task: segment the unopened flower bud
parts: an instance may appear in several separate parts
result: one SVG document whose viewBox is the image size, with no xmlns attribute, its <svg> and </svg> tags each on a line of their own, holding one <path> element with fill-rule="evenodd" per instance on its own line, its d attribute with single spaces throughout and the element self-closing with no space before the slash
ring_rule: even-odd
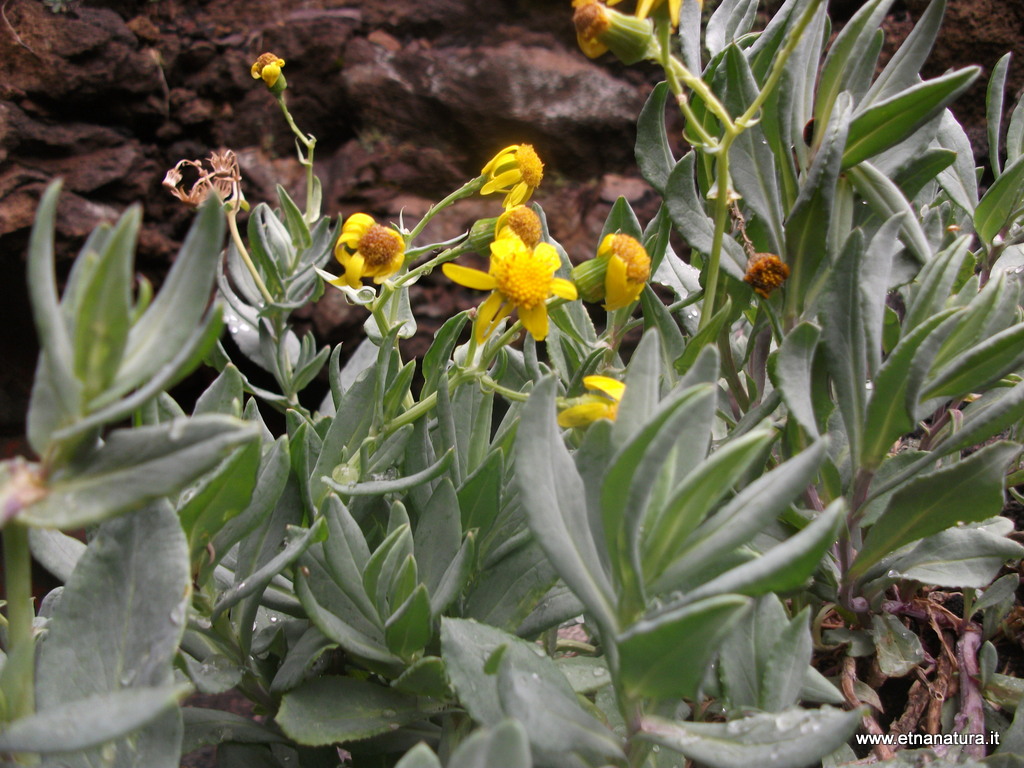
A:
<svg viewBox="0 0 1024 768">
<path fill-rule="evenodd" d="M 610 9 L 598 0 L 575 0 L 574 22 L 580 47 L 588 57 L 594 58 L 609 50 L 625 64 L 630 65 L 645 59 L 657 58 L 657 47 L 652 23 L 648 20 L 639 18 Z"/>
</svg>

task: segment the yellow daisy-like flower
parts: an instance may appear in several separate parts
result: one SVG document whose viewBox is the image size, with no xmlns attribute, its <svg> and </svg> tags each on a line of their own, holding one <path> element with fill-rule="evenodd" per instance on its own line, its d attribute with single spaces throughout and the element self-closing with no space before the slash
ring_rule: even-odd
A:
<svg viewBox="0 0 1024 768">
<path fill-rule="evenodd" d="M 644 247 L 632 236 L 624 234 L 609 234 L 603 240 L 597 252 L 597 258 L 608 258 L 607 271 L 605 277 L 605 301 L 604 308 L 609 311 L 628 306 L 637 300 L 650 276 L 651 261 Z"/>
<path fill-rule="evenodd" d="M 281 70 L 285 65 L 285 61 L 273 53 L 267 52 L 260 55 L 251 67 L 251 76 L 255 79 L 263 79 L 268 88 L 274 88 L 281 76 Z"/>
<path fill-rule="evenodd" d="M 609 50 L 607 45 L 600 40 L 601 36 L 609 31 L 611 23 L 606 7 L 600 0 L 573 0 L 574 13 L 573 20 L 577 35 L 578 44 L 586 56 L 590 58 L 596 58 Z M 611 4 L 620 1 L 613 0 Z"/>
<path fill-rule="evenodd" d="M 363 213 L 356 213 L 346 219 L 335 247 L 335 256 L 346 272 L 336 280 L 330 281 L 335 286 L 345 285 L 358 290 L 364 277 L 373 278 L 374 283 L 379 284 L 399 270 L 404 263 L 405 247 L 404 238 L 394 230 L 376 223 L 372 217 Z"/>
<path fill-rule="evenodd" d="M 597 391 L 597 394 L 588 394 L 583 396 L 578 403 L 562 411 L 558 417 L 558 425 L 564 428 L 585 426 L 601 419 L 616 420 L 619 403 L 625 390 L 625 384 L 612 378 L 598 375 L 584 377 L 583 382 L 588 389 Z"/>
<path fill-rule="evenodd" d="M 496 329 L 500 322 L 516 310 L 523 326 L 537 340 L 543 340 L 548 334 L 549 325 L 546 302 L 552 295 L 568 300 L 575 300 L 578 294 L 572 282 L 553 276 L 560 265 L 560 258 L 552 245 L 542 242 L 532 249 L 516 235 L 508 235 L 491 244 L 492 253 L 488 273 L 447 262 L 442 268 L 445 275 L 456 283 L 477 290 L 491 290 L 491 294 L 479 307 L 475 324 L 475 333 L 478 343 L 486 340 Z"/>
<path fill-rule="evenodd" d="M 528 144 L 517 144 L 505 148 L 496 155 L 482 168 L 481 175 L 489 177 L 481 189 L 481 194 L 502 193 L 506 194 L 503 206 L 508 209 L 524 203 L 541 183 L 543 176 L 543 163 L 532 146 Z"/>
</svg>

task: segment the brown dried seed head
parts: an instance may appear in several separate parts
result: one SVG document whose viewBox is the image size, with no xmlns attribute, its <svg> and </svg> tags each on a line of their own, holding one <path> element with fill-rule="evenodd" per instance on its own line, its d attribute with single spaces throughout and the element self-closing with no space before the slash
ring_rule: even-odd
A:
<svg viewBox="0 0 1024 768">
<path fill-rule="evenodd" d="M 753 289 L 757 293 L 767 299 L 772 292 L 783 284 L 790 274 L 790 268 L 779 259 L 778 255 L 767 253 L 758 253 L 749 261 L 744 279 Z"/>
</svg>

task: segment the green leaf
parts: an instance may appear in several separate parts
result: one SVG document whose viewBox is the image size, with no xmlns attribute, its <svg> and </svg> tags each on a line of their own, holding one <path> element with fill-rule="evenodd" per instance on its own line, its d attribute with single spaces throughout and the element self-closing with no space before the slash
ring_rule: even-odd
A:
<svg viewBox="0 0 1024 768">
<path fill-rule="evenodd" d="M 643 571 L 648 581 L 657 578 L 674 559 L 696 527 L 705 519 L 716 503 L 726 496 L 749 471 L 756 461 L 764 456 L 768 446 L 776 438 L 773 430 L 757 430 L 731 440 L 694 469 L 673 489 L 672 495 L 656 516 L 648 522 L 643 542 Z M 708 435 L 689 436 L 693 442 L 706 444 Z"/>
<path fill-rule="evenodd" d="M 902 624 L 897 617 L 890 614 L 872 615 L 873 632 L 879 667 L 887 677 L 904 677 L 925 660 L 925 654 L 918 636 Z"/>
<path fill-rule="evenodd" d="M 641 242 L 643 235 L 639 221 L 625 197 L 619 196 L 613 204 L 604 224 L 598 242 L 602 242 L 605 236 L 609 234 L 624 233 Z"/>
<path fill-rule="evenodd" d="M 1024 555 L 1024 546 L 1002 535 L 998 535 L 983 528 L 958 527 L 945 530 L 924 539 L 909 552 L 897 558 L 891 565 L 898 578 L 914 580 L 924 584 L 950 588 L 965 587 L 980 589 L 988 587 L 1005 562 L 1020 560 Z"/>
<path fill-rule="evenodd" d="M 957 310 L 951 309 L 932 316 L 924 323 L 916 327 L 897 344 L 875 376 L 873 387 L 865 415 L 864 441 L 861 454 L 861 465 L 871 470 L 879 465 L 894 442 L 902 435 L 912 431 L 914 424 L 914 412 L 908 404 L 917 404 L 920 381 L 911 379 L 910 369 L 919 349 L 932 332 Z"/>
<path fill-rule="evenodd" d="M 994 175 L 998 177 L 1001 172 L 1001 133 L 1005 87 L 1011 54 L 1007 52 L 998 60 L 992 70 L 986 92 L 986 118 L 990 165 Z"/>
<path fill-rule="evenodd" d="M 65 582 L 70 578 L 75 566 L 86 549 L 86 545 L 78 539 L 67 535 L 57 530 L 43 529 L 29 529 L 29 540 L 33 558 L 44 567 L 61 582 Z"/>
<path fill-rule="evenodd" d="M 794 457 L 755 480 L 694 531 L 654 589 L 667 591 L 698 577 L 716 562 L 736 548 L 751 540 L 801 493 L 814 478 L 827 452 L 826 440 L 822 439 Z"/>
<path fill-rule="evenodd" d="M 937 254 L 925 264 L 917 278 L 904 322 L 904 335 L 943 309 L 952 292 L 953 285 L 964 264 L 964 260 L 969 254 L 970 236 L 961 236 L 945 249 Z"/>
<path fill-rule="evenodd" d="M 773 592 L 781 593 L 800 587 L 810 576 L 826 550 L 834 540 L 845 514 L 845 502 L 840 499 L 832 503 L 803 529 L 757 558 L 731 569 L 698 587 L 687 595 L 687 600 L 696 600 L 718 594 L 733 593 L 756 596 Z"/>
<path fill-rule="evenodd" d="M 978 451 L 962 461 L 919 477 L 894 494 L 885 510 L 869 531 L 862 547 L 849 572 L 850 578 L 858 578 L 872 565 L 887 554 L 907 544 L 963 522 L 978 522 L 999 513 L 1003 503 L 1003 477 L 1008 462 L 1019 453 L 1020 445 L 1001 440 Z"/>
<path fill-rule="evenodd" d="M 830 119 L 841 91 L 850 90 L 848 84 L 852 73 L 871 47 L 873 39 L 894 0 L 868 0 L 844 26 L 832 44 L 821 70 L 815 102 L 814 118 L 820 131 Z"/>
<path fill-rule="evenodd" d="M 29 242 L 27 267 L 29 296 L 41 352 L 28 414 L 28 437 L 33 450 L 39 455 L 45 455 L 54 431 L 72 422 L 82 409 L 82 385 L 73 374 L 74 352 L 71 339 L 58 299 L 54 261 L 54 234 L 57 204 L 61 186 L 59 181 L 48 186 L 39 203 Z"/>
<path fill-rule="evenodd" d="M 448 768 L 492 768 L 499 765 L 503 768 L 532 768 L 533 764 L 526 730 L 518 720 L 505 719 L 492 728 L 479 728 L 469 735 L 453 752 L 448 764 Z"/>
<path fill-rule="evenodd" d="M 87 766 L 92 764 L 83 752 L 125 737 L 152 722 L 163 712 L 172 707 L 188 693 L 188 687 L 165 685 L 158 687 L 141 687 L 112 691 L 65 703 L 56 704 L 31 716 L 15 720 L 0 730 L 0 752 L 30 752 L 61 755 L 61 765 Z M 125 757 L 127 748 L 122 744 L 118 748 Z M 167 755 L 173 759 L 172 765 L 177 765 L 177 756 Z"/>
<path fill-rule="evenodd" d="M 278 184 L 276 190 L 285 218 L 286 227 L 291 236 L 293 245 L 300 250 L 311 248 L 313 243 L 309 227 L 301 212 L 284 187 Z"/>
<path fill-rule="evenodd" d="M 846 143 L 852 106 L 849 95 L 839 95 L 820 146 L 806 175 L 798 197 L 785 224 L 786 249 L 785 262 L 790 266 L 791 274 L 787 287 L 787 299 L 792 293 L 798 303 L 802 303 L 816 280 L 822 263 L 827 263 L 826 255 L 829 251 L 828 228 L 821 223 L 831 221 L 835 200 L 843 147 Z"/>
<path fill-rule="evenodd" d="M 191 561 L 197 565 L 205 556 L 204 552 L 214 537 L 228 521 L 242 512 L 249 504 L 256 482 L 256 473 L 260 459 L 260 442 L 253 440 L 232 452 L 211 475 L 203 478 L 198 487 L 191 489 L 187 500 L 179 507 L 179 518 L 189 540 Z"/>
<path fill-rule="evenodd" d="M 696 155 L 691 151 L 677 163 L 671 171 L 665 183 L 665 204 L 672 220 L 690 246 L 703 254 L 711 254 L 714 235 L 714 225 L 698 196 L 694 178 Z M 731 238 L 724 238 L 723 249 L 725 257 L 721 261 L 722 270 L 741 280 L 745 271 L 746 257 L 739 243 Z"/>
<path fill-rule="evenodd" d="M 82 384 L 86 401 L 101 393 L 114 377 L 120 364 L 130 330 L 132 269 L 135 244 L 142 214 L 138 207 L 132 207 L 122 215 L 98 256 L 95 266 L 89 273 L 89 280 L 81 287 L 72 319 L 74 330 L 75 373 Z"/>
<path fill-rule="evenodd" d="M 909 34 L 878 76 L 861 103 L 862 106 L 870 105 L 904 90 L 920 81 L 919 73 L 930 53 L 940 28 L 946 5 L 946 0 L 932 0 Z"/>
<path fill-rule="evenodd" d="M 424 380 L 420 396 L 421 400 L 437 390 L 439 382 L 444 379 L 448 363 L 454 350 L 460 334 L 468 319 L 468 313 L 460 312 L 447 320 L 434 334 L 434 340 L 424 356 L 422 368 Z"/>
<path fill-rule="evenodd" d="M 1021 94 L 1011 114 L 1006 135 L 1006 164 L 1011 164 L 1024 154 L 1024 94 Z"/>
<path fill-rule="evenodd" d="M 172 663 L 182 636 L 191 590 L 191 581 L 186 542 L 175 513 L 163 502 L 126 517 L 108 522 L 100 528 L 66 584 L 58 610 L 49 622 L 47 641 L 40 646 L 36 679 L 37 713 L 48 716 L 56 708 L 79 705 L 99 714 L 96 698 L 120 692 L 141 691 L 135 703 L 140 711 L 132 729 L 151 721 L 151 726 L 127 739 L 111 743 L 102 750 L 125 759 L 131 753 L 139 763 L 156 768 L 176 768 L 181 731 L 180 716 L 176 709 L 160 714 L 182 692 L 172 687 Z M 64 761 L 73 768 L 96 765 L 100 751 L 77 751 L 77 747 L 67 747 L 76 753 Z M 105 726 L 94 723 L 95 731 L 117 727 L 127 700 L 118 698 L 117 709 L 104 714 Z M 67 716 L 63 721 L 68 728 L 76 728 L 82 721 Z M 140 716 L 145 705 L 149 718 Z"/>
<path fill-rule="evenodd" d="M 973 218 L 976 231 L 985 243 L 993 243 L 996 236 L 1010 223 L 1015 214 L 1020 214 L 1022 196 L 1024 196 L 1024 157 L 1019 157 L 1014 161 L 1006 166 L 985 193 L 974 212 Z"/>
<path fill-rule="evenodd" d="M 255 743 L 276 743 L 285 741 L 283 736 L 256 721 L 225 710 L 194 707 L 183 707 L 184 733 L 181 752 L 185 755 L 202 747 L 216 745 L 226 742 Z"/>
<path fill-rule="evenodd" d="M 869 162 L 864 161 L 846 170 L 846 176 L 852 183 L 858 194 L 868 203 L 872 210 L 881 220 L 886 221 L 899 214 L 903 214 L 900 238 L 909 253 L 921 264 L 925 264 L 931 259 L 932 250 L 916 213 L 901 189 Z"/>
<path fill-rule="evenodd" d="M 464 707 L 477 722 L 490 726 L 498 726 L 505 716 L 499 693 L 499 676 L 487 671 L 498 654 L 513 668 L 546 681 L 552 689 L 560 691 L 558 699 L 571 698 L 575 696 L 569 683 L 550 659 L 537 653 L 539 647 L 497 628 L 471 620 L 448 618 L 441 618 L 441 649 L 450 681 Z"/>
<path fill-rule="evenodd" d="M 262 593 L 273 577 L 280 573 L 293 562 L 324 533 L 324 521 L 321 517 L 308 529 L 293 527 L 288 528 L 283 546 L 275 556 L 245 578 L 220 594 L 215 605 L 211 618 L 215 619 L 221 613 L 250 595 Z"/>
<path fill-rule="evenodd" d="M 549 376 L 538 383 L 523 409 L 515 444 L 516 472 L 522 504 L 537 540 L 564 580 L 593 614 L 602 628 L 615 627 L 614 593 L 611 583 L 603 568 L 596 542 L 592 537 L 583 483 L 560 436 L 554 415 L 555 381 Z"/>
<path fill-rule="evenodd" d="M 424 585 L 420 583 L 406 601 L 394 611 L 385 624 L 385 636 L 389 649 L 397 655 L 407 658 L 424 647 L 429 641 L 432 635 L 431 620 L 431 609 L 429 593 Z"/>
<path fill-rule="evenodd" d="M 441 764 L 438 758 L 428 746 L 424 743 L 420 742 L 403 756 L 395 766 L 395 768 L 441 768 Z"/>
<path fill-rule="evenodd" d="M 220 260 L 220 252 L 224 237 L 224 216 L 217 201 L 212 198 L 201 207 L 193 225 L 158 294 L 146 312 L 131 329 L 120 370 L 105 399 L 110 401 L 150 380 L 156 373 L 178 356 L 179 351 L 194 343 L 191 339 L 206 310 Z"/>
<path fill-rule="evenodd" d="M 311 746 L 325 746 L 387 733 L 400 727 L 426 717 L 437 709 L 439 705 L 420 705 L 420 700 L 372 682 L 349 677 L 325 676 L 305 683 L 283 696 L 276 720 L 286 734 L 300 744 Z"/>
<path fill-rule="evenodd" d="M 228 417 L 204 416 L 155 426 L 120 430 L 111 433 L 106 442 L 83 458 L 81 463 L 57 473 L 48 483 L 45 497 L 26 509 L 19 519 L 29 525 L 44 527 L 74 528 L 92 524 L 139 508 L 148 501 L 179 491 L 223 459 L 227 451 L 256 437 L 255 427 Z"/>
<path fill-rule="evenodd" d="M 765 768 L 800 768 L 815 763 L 844 744 L 860 726 L 862 713 L 858 710 L 848 712 L 828 707 L 815 710 L 793 709 L 774 714 L 758 714 L 724 723 L 686 722 L 668 720 L 653 716 L 642 717 L 640 738 L 679 752 L 694 761 L 712 768 L 749 768 L 752 764 Z"/>
<path fill-rule="evenodd" d="M 691 338 L 682 355 L 674 364 L 677 372 L 681 375 L 685 374 L 694 364 L 704 349 L 716 340 L 722 328 L 730 319 L 733 313 L 731 297 L 726 297 L 724 304 L 712 316 L 705 327 L 700 330 Z"/>
<path fill-rule="evenodd" d="M 784 626 L 769 654 L 764 672 L 764 682 L 761 694 L 760 708 L 770 712 L 780 712 L 797 704 L 807 678 L 811 660 L 813 647 L 809 624 L 810 607 L 806 607 Z"/>
<path fill-rule="evenodd" d="M 995 382 L 1003 376 L 1017 369 L 1024 359 L 1024 323 L 1020 323 L 995 334 L 960 354 L 925 381 L 920 397 L 924 401 L 938 396 L 959 397 L 978 391 Z"/>
<path fill-rule="evenodd" d="M 677 441 L 688 438 L 702 426 L 701 414 L 713 408 L 717 393 L 711 385 L 697 385 L 675 394 L 661 404 L 656 414 L 613 457 L 606 470 L 601 490 L 601 506 L 604 534 L 612 568 L 621 587 L 620 600 L 632 598 L 637 608 L 644 604 L 642 575 L 644 567 L 640 554 L 640 539 L 649 501 L 663 467 Z M 708 434 L 696 434 L 695 441 L 707 442 Z"/>
<path fill-rule="evenodd" d="M 721 595 L 668 611 L 655 617 L 639 620 L 616 639 L 619 655 L 618 681 L 631 696 L 661 699 L 694 697 L 704 677 L 707 667 L 723 639 L 750 604 L 749 599 L 735 595 Z"/>
<path fill-rule="evenodd" d="M 898 144 L 935 117 L 950 103 L 966 90 L 980 73 L 980 67 L 968 67 L 912 86 L 893 96 L 878 102 L 855 114 L 850 124 L 849 133 L 842 161 L 842 169 L 848 169 Z"/>
<path fill-rule="evenodd" d="M 657 190 L 664 190 L 669 175 L 676 163 L 669 144 L 665 124 L 665 109 L 670 90 L 667 82 L 660 82 L 652 91 L 640 113 L 637 124 L 637 135 L 635 147 L 635 155 L 642 176 Z"/>
<path fill-rule="evenodd" d="M 812 387 L 812 376 L 813 362 L 820 334 L 820 328 L 812 323 L 803 322 L 789 332 L 783 340 L 778 352 L 772 374 L 773 384 L 781 391 L 783 399 L 792 416 L 813 440 L 819 436 L 816 417 L 813 406 Z"/>
<path fill-rule="evenodd" d="M 601 722 L 581 707 L 576 696 L 545 677 L 538 677 L 502 658 L 498 689 L 502 707 L 508 716 L 521 722 L 539 764 L 559 765 L 566 754 L 579 755 L 591 765 L 604 765 L 610 762 L 621 763 L 624 759 L 620 739 Z"/>
<path fill-rule="evenodd" d="M 736 40 L 749 32 L 755 18 L 758 5 L 757 0 L 724 0 L 715 10 L 708 22 L 706 30 L 705 44 L 712 57 L 716 56 L 728 46 Z"/>
</svg>

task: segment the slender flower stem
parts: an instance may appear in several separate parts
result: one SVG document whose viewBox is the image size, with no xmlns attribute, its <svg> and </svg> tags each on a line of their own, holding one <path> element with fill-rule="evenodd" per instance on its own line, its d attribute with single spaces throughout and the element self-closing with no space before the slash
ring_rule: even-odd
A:
<svg viewBox="0 0 1024 768">
<path fill-rule="evenodd" d="M 790 33 L 786 36 L 786 41 L 773 62 L 771 70 L 765 84 L 749 107 L 735 122 L 737 127 L 744 130 L 754 124 L 757 115 L 764 103 L 777 86 L 784 72 L 786 62 L 801 41 L 807 27 L 821 4 L 822 0 L 812 0 Z"/>
<path fill-rule="evenodd" d="M 484 184 L 486 177 L 480 176 L 465 184 L 435 204 L 427 211 L 419 222 L 409 233 L 406 237 L 407 244 L 411 244 L 422 231 L 433 217 L 442 210 L 458 200 L 475 194 Z"/>
<path fill-rule="evenodd" d="M 239 232 L 237 221 L 237 210 L 232 206 L 227 212 L 226 216 L 232 240 L 239 254 L 254 280 L 256 285 L 267 304 L 273 304 L 274 300 L 252 261 Z"/>
<path fill-rule="evenodd" d="M 7 663 L 16 674 L 9 677 L 13 683 L 6 692 L 14 695 L 14 700 L 8 702 L 8 715 L 11 720 L 32 715 L 35 709 L 34 698 L 34 672 L 33 633 L 32 626 L 34 615 L 31 579 L 31 560 L 27 527 L 11 519 L 3 530 L 4 579 L 8 625 Z"/>
<path fill-rule="evenodd" d="M 727 132 L 717 157 L 716 170 L 716 181 L 717 195 L 715 199 L 714 220 L 714 230 L 711 251 L 709 255 L 705 280 L 705 293 L 698 330 L 706 327 L 715 311 L 721 258 L 726 225 L 729 217 L 729 197 L 731 190 L 731 184 L 729 166 L 729 150 L 735 135 L 731 130 Z"/>
<path fill-rule="evenodd" d="M 312 207 L 315 187 L 315 177 L 313 171 L 313 161 L 316 142 L 316 138 L 310 134 L 305 134 L 297 125 L 287 107 L 283 93 L 278 93 L 276 98 L 286 120 L 293 133 L 305 149 L 307 154 L 303 157 L 300 150 L 299 155 L 300 162 L 306 169 L 306 180 L 307 184 L 306 197 L 306 222 L 311 223 L 319 214 L 319 210 L 314 211 Z"/>
</svg>

